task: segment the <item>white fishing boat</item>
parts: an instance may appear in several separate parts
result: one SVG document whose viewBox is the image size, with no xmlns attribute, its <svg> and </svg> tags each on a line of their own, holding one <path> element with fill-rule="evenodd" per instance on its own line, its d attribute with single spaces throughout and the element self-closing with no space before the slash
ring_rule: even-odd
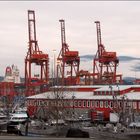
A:
<svg viewBox="0 0 140 140">
<path fill-rule="evenodd" d="M 25 108 L 18 108 L 18 109 L 14 111 L 14 112 L 10 114 L 10 118 L 7 126 L 7 132 L 9 133 L 13 132 L 11 133 L 15 132 L 13 133 L 19 133 L 20 125 L 21 124 L 25 124 L 28 118 L 28 115 Z"/>
<path fill-rule="evenodd" d="M 15 112 L 10 114 L 10 118 L 9 122 L 18 123 L 22 123 L 27 122 L 25 121 L 29 118 L 28 117 L 26 110 L 23 108 L 18 108 L 20 109 L 13 111 Z"/>
</svg>

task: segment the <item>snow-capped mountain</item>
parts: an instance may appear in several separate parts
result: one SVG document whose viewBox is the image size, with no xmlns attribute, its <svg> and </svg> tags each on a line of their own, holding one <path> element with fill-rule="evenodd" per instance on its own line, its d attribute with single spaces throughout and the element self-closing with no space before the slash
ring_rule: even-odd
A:
<svg viewBox="0 0 140 140">
<path fill-rule="evenodd" d="M 119 56 L 119 65 L 117 71 L 118 74 L 122 74 L 124 79 L 124 77 L 129 77 L 140 78 L 140 58 L 133 57 L 129 56 Z M 93 57 L 95 56 L 91 55 L 82 55 L 84 56 L 80 56 L 80 69 L 82 69 L 87 70 L 92 72 L 93 64 Z"/>
</svg>

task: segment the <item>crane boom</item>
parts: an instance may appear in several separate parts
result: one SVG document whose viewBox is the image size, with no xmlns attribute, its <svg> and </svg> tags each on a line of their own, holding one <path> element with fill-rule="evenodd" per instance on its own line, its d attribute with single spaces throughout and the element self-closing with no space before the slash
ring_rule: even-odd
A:
<svg viewBox="0 0 140 140">
<path fill-rule="evenodd" d="M 62 44 L 66 43 L 65 28 L 65 21 L 63 19 L 59 20 L 59 21 L 61 25 L 61 40 Z"/>
<path fill-rule="evenodd" d="M 97 53 L 98 51 L 98 57 L 101 57 L 103 52 L 105 51 L 105 49 L 102 43 L 101 34 L 101 32 L 100 21 L 95 21 L 96 25 L 97 37 L 97 44 L 98 48 Z"/>
</svg>

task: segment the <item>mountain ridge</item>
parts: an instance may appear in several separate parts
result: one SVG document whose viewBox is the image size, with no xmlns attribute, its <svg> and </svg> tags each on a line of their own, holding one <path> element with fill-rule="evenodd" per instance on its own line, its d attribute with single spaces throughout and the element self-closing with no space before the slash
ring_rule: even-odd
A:
<svg viewBox="0 0 140 140">
<path fill-rule="evenodd" d="M 118 56 L 120 62 L 121 61 L 129 61 L 136 60 L 140 60 L 140 58 L 136 57 L 128 56 Z M 82 62 L 83 59 L 94 60 L 92 59 L 96 56 L 94 55 L 92 55 L 88 54 L 90 55 L 81 55 L 80 57 Z"/>
</svg>

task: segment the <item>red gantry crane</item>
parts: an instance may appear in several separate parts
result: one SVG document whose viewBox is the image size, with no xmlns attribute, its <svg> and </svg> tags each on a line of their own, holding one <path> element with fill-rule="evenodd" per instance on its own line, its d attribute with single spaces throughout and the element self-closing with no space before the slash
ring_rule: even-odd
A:
<svg viewBox="0 0 140 140">
<path fill-rule="evenodd" d="M 119 60 L 116 55 L 116 52 L 107 52 L 105 49 L 104 45 L 102 44 L 101 33 L 100 23 L 99 21 L 95 21 L 96 25 L 97 33 L 97 42 L 98 48 L 97 52 L 93 61 L 93 84 L 110 84 L 121 83 L 122 81 L 122 75 L 117 75 L 116 73 L 117 67 L 119 63 Z"/>
<path fill-rule="evenodd" d="M 57 59 L 57 62 L 59 62 L 57 65 L 57 75 L 58 79 L 60 77 L 62 81 L 61 82 L 62 85 L 75 85 L 77 81 L 77 76 L 76 76 L 79 70 L 79 66 L 80 62 L 79 52 L 77 51 L 70 51 L 69 48 L 68 44 L 66 43 L 65 28 L 65 21 L 63 19 L 59 20 L 59 21 L 61 25 L 61 39 L 62 47 Z"/>
<path fill-rule="evenodd" d="M 32 10 L 28 10 L 28 22 L 29 40 L 29 46 L 26 58 L 25 59 L 25 84 L 28 96 L 29 95 L 35 94 L 35 92 L 37 92 L 39 93 L 45 90 L 48 83 L 48 78 L 49 72 L 48 68 L 49 60 L 48 54 L 44 54 L 39 48 L 37 39 L 36 38 L 36 29 L 35 12 Z M 33 69 L 34 71 L 33 63 L 36 66 L 38 66 L 38 74 L 34 75 L 33 74 Z"/>
</svg>

